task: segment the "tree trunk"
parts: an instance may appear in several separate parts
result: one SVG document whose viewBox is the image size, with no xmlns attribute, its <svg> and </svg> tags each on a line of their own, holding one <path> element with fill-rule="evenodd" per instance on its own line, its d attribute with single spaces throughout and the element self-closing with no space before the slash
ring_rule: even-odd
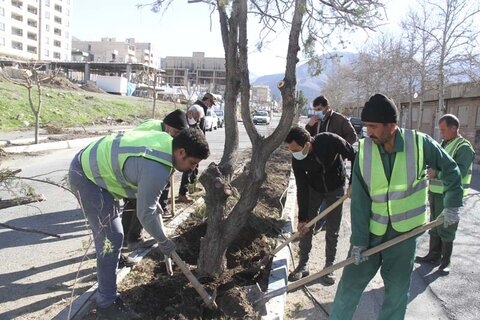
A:
<svg viewBox="0 0 480 320">
<path fill-rule="evenodd" d="M 283 101 L 283 110 L 279 125 L 271 135 L 266 138 L 258 134 L 251 120 L 249 104 L 250 88 L 248 68 L 247 23 L 247 1 L 243 0 L 233 1 L 230 19 L 227 17 L 224 5 L 217 1 L 223 40 L 226 56 L 227 73 L 225 97 L 225 116 L 226 138 L 224 154 L 219 166 L 211 164 L 200 177 L 200 181 L 205 188 L 206 193 L 205 198 L 208 225 L 206 233 L 202 241 L 197 265 L 199 273 L 210 275 L 218 275 L 225 269 L 225 253 L 230 244 L 236 237 L 248 220 L 257 202 L 260 188 L 266 177 L 265 170 L 266 163 L 272 153 L 284 140 L 291 127 L 296 110 L 294 95 L 296 81 L 295 70 L 298 59 L 297 55 L 300 48 L 298 42 L 301 30 L 303 16 L 305 12 L 306 0 L 296 0 L 289 41 L 284 85 L 280 89 Z M 238 145 L 238 131 L 236 117 L 236 103 L 239 90 L 241 91 L 241 113 L 243 122 L 252 144 L 252 154 L 250 166 L 246 171 L 247 176 L 245 184 L 239 195 L 230 185 L 234 162 Z M 232 195 L 239 199 L 229 214 L 226 210 L 227 199 Z"/>
</svg>

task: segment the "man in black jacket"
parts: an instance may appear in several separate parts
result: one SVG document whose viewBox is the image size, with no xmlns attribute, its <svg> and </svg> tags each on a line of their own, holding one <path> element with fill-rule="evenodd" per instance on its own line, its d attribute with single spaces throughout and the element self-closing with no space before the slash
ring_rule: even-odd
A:
<svg viewBox="0 0 480 320">
<path fill-rule="evenodd" d="M 204 115 L 208 114 L 207 113 L 207 110 L 211 108 L 215 103 L 216 98 L 213 94 L 206 92 L 208 93 L 205 93 L 202 99 L 203 100 L 199 100 L 195 101 L 194 105 L 197 105 L 202 107 L 204 111 Z M 199 125 L 200 128 L 203 132 L 205 135 L 205 119 L 203 116 L 200 120 Z"/>
<path fill-rule="evenodd" d="M 305 224 L 316 216 L 320 207 L 327 207 L 343 196 L 346 179 L 346 171 L 342 158 L 350 160 L 352 168 L 355 157 L 355 151 L 349 143 L 336 134 L 327 132 L 321 133 L 312 138 L 305 129 L 298 127 L 293 127 L 287 136 L 285 141 L 293 155 L 292 166 L 296 181 L 297 190 L 298 214 L 298 223 L 297 230 L 302 233 L 299 244 L 300 249 L 298 266 L 289 276 L 289 281 L 296 281 L 310 274 L 307 264 L 312 245 L 313 230 L 304 228 Z M 326 256 L 325 267 L 333 265 L 337 249 L 338 235 L 342 214 L 342 205 L 340 205 L 326 216 L 326 233 L 325 237 L 326 245 Z M 332 272 L 321 279 L 324 284 L 333 285 L 336 280 Z M 320 197 L 320 206 L 314 205 L 318 200 L 311 197 Z"/>
</svg>

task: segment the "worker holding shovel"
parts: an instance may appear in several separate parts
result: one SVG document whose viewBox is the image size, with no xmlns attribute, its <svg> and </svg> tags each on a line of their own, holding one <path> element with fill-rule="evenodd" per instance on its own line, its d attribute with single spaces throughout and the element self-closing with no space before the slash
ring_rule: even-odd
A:
<svg viewBox="0 0 480 320">
<path fill-rule="evenodd" d="M 298 231 L 303 234 L 299 244 L 300 249 L 298 266 L 289 276 L 289 281 L 297 281 L 309 275 L 308 261 L 312 245 L 313 229 L 304 227 L 308 221 L 316 217 L 319 209 L 328 207 L 343 197 L 346 179 L 346 173 L 343 158 L 347 159 L 353 162 L 355 158 L 355 152 L 352 146 L 337 134 L 326 132 L 321 133 L 312 138 L 306 129 L 295 127 L 290 130 L 285 140 L 293 156 L 292 165 L 297 187 L 297 199 L 299 208 L 298 215 Z M 333 265 L 337 250 L 338 236 L 342 214 L 342 205 L 341 203 L 326 216 L 326 228 L 325 239 L 326 243 L 325 256 L 325 268 Z M 321 281 L 326 285 L 333 285 L 335 281 L 334 273 L 330 273 L 322 277 Z"/>
<path fill-rule="evenodd" d="M 427 165 L 434 170 L 441 171 L 444 188 L 444 209 L 442 213 L 444 228 L 459 221 L 458 210 L 462 203 L 462 189 L 460 172 L 454 160 L 429 136 L 412 130 L 402 129 L 397 126 L 397 109 L 392 100 L 382 94 L 375 94 L 365 105 L 362 111 L 361 118 L 367 128 L 368 136 L 359 142 L 358 154 L 354 164 L 352 180 L 351 219 L 351 246 L 349 254 L 356 262 L 345 267 L 335 296 L 330 319 L 352 319 L 362 293 L 365 288 L 380 268 L 385 288 L 385 295 L 379 318 L 386 320 L 404 319 L 408 300 L 408 294 L 416 246 L 416 237 L 412 237 L 367 258 L 361 254 L 365 250 L 386 242 L 424 224 L 427 220 L 426 209 L 427 188 L 428 184 L 425 171 Z"/>
</svg>

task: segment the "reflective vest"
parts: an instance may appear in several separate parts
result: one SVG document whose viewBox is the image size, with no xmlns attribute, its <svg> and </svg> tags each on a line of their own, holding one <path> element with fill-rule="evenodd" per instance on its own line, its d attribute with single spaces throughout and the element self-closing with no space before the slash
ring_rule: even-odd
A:
<svg viewBox="0 0 480 320">
<path fill-rule="evenodd" d="M 133 129 L 133 131 L 162 131 L 163 133 L 163 121 L 161 120 L 151 119 L 142 123 Z"/>
<path fill-rule="evenodd" d="M 461 146 L 466 146 L 473 150 L 471 143 L 466 139 L 460 136 L 458 136 L 453 140 L 446 145 L 444 149 L 454 160 L 455 156 L 458 150 Z M 468 195 L 469 191 L 470 183 L 472 178 L 472 174 L 473 162 L 472 162 L 469 167 L 466 175 L 462 177 L 463 195 L 464 196 Z M 443 194 L 443 182 L 439 179 L 430 179 L 429 190 L 434 193 Z"/>
<path fill-rule="evenodd" d="M 427 187 L 427 180 L 425 176 L 423 152 L 423 137 L 413 130 L 401 129 L 398 132 L 404 140 L 404 151 L 396 153 L 390 181 L 386 176 L 380 153 L 379 147 L 368 137 L 360 140 L 358 155 L 360 171 L 369 191 L 372 202 L 371 205 L 370 232 L 378 236 L 385 235 L 389 221 L 397 232 L 406 232 L 425 223 L 426 219 Z"/>
<path fill-rule="evenodd" d="M 109 191 L 115 199 L 128 198 L 135 199 L 138 187 L 128 182 L 123 174 L 123 167 L 128 157 L 143 157 L 163 164 L 171 169 L 173 168 L 172 157 L 172 137 L 167 133 L 155 131 L 130 131 L 123 133 L 123 132 L 106 136 L 86 147 L 81 156 L 81 160 L 82 168 L 87 178 L 100 187 Z"/>
</svg>

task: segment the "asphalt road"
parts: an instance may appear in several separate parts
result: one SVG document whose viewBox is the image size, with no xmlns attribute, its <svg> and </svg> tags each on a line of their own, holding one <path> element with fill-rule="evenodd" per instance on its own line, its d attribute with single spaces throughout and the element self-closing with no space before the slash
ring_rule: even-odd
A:
<svg viewBox="0 0 480 320">
<path fill-rule="evenodd" d="M 89 289 L 95 279 L 94 269 L 95 265 L 93 250 L 85 250 L 89 233 L 76 199 L 70 193 L 52 185 L 28 182 L 36 191 L 45 194 L 47 201 L 30 205 L 15 207 L 0 211 L 0 222 L 18 227 L 32 228 L 60 235 L 61 239 L 35 233 L 26 233 L 0 227 L 0 271 L 0 320 L 21 319 L 50 319 L 68 305 L 67 300 L 72 295 L 72 288 L 75 287 L 75 296 Z M 60 183 L 65 177 L 71 160 L 81 147 L 77 148 L 42 152 L 34 155 L 13 155 L 0 164 L 0 168 L 22 169 L 22 177 L 36 177 Z M 211 157 L 201 163 L 200 171 L 211 162 L 220 160 L 224 147 L 224 128 L 205 133 L 211 149 Z M 249 148 L 251 144 L 241 122 L 239 122 L 239 149 Z M 259 132 L 265 134 L 271 126 L 257 126 Z M 7 199 L 12 197 L 0 191 L 0 197 Z M 21 132 L 21 137 L 25 138 L 29 135 Z M 9 139 L 16 138 L 15 134 L 10 134 Z M 178 174 L 175 181 L 181 181 Z"/>
</svg>

